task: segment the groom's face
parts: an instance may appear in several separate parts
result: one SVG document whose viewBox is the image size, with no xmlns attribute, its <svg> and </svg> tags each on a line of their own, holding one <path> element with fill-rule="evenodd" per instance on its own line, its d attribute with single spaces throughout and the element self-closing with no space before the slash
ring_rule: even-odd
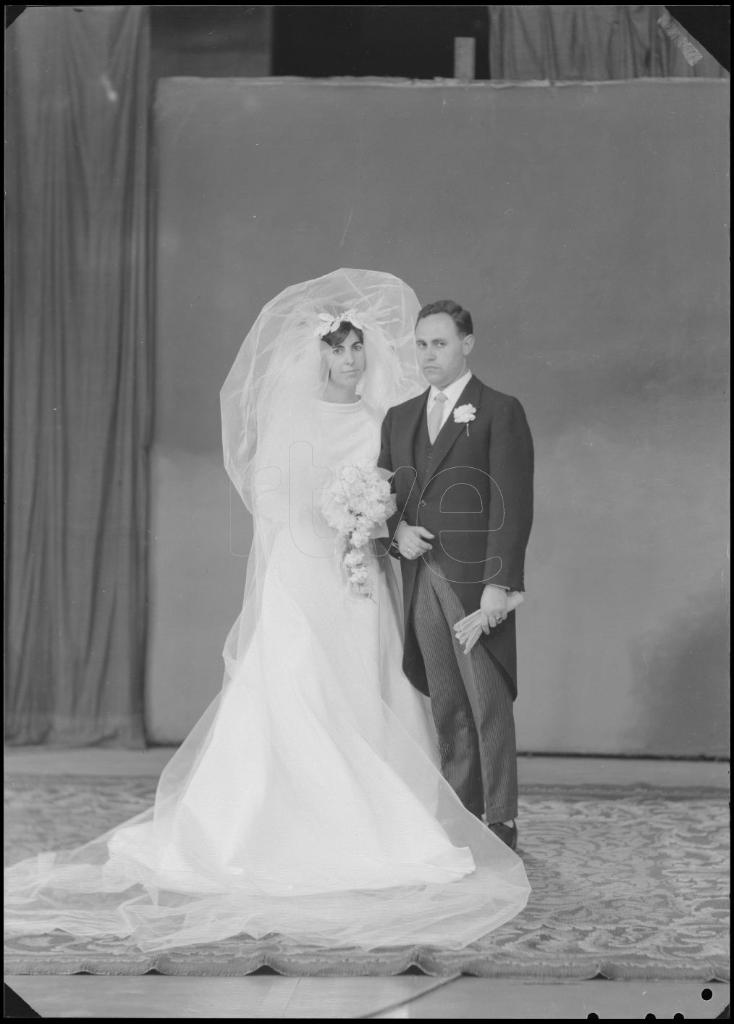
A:
<svg viewBox="0 0 734 1024">
<path fill-rule="evenodd" d="M 461 336 L 451 316 L 446 313 L 434 313 L 418 321 L 415 332 L 418 362 L 427 381 L 438 388 L 446 387 L 461 376 L 466 370 L 467 366 L 466 360 L 473 346 L 474 340 L 472 335 Z"/>
</svg>

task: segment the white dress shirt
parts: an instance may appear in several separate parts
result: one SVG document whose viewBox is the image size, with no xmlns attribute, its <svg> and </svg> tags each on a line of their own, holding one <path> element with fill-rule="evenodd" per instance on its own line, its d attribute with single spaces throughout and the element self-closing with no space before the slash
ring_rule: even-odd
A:
<svg viewBox="0 0 734 1024">
<path fill-rule="evenodd" d="M 446 395 L 447 401 L 443 403 L 443 415 L 440 426 L 443 426 L 454 408 L 462 392 L 472 376 L 472 372 L 468 369 L 467 372 L 451 384 L 441 389 L 431 385 L 426 410 L 427 417 L 430 416 L 431 411 L 435 403 L 435 395 L 440 390 Z"/>
</svg>

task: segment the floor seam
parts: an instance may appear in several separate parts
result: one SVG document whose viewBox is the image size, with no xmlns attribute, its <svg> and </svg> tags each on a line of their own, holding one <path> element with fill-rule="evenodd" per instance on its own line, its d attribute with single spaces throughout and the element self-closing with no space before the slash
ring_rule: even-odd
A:
<svg viewBox="0 0 734 1024">
<path fill-rule="evenodd" d="M 417 1001 L 427 995 L 435 992 L 456 981 L 462 977 L 461 972 L 454 975 L 431 979 L 437 983 L 421 992 L 399 1000 L 391 1002 L 370 1014 L 362 1015 L 356 1019 L 376 1019 L 379 1015 L 399 1009 L 402 1006 L 406 1006 Z"/>
</svg>

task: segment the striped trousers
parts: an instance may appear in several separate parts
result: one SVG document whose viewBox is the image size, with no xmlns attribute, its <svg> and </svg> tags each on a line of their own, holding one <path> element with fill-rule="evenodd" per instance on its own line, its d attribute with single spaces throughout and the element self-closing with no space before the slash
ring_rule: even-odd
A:
<svg viewBox="0 0 734 1024">
<path fill-rule="evenodd" d="M 449 584 L 438 571 L 422 561 L 418 568 L 411 611 L 412 623 L 425 666 L 432 711 L 438 735 L 442 773 L 468 810 L 480 818 L 485 810 L 487 823 L 511 820 L 517 816 L 517 767 L 512 695 L 509 686 L 482 643 L 478 641 L 468 656 L 454 637 L 452 626 L 466 614 L 458 598 Z"/>
</svg>

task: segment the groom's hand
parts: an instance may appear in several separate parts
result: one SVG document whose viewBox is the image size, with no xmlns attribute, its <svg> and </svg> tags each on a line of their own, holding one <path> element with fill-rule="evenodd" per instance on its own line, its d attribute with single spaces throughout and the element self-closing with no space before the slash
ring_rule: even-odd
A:
<svg viewBox="0 0 734 1024">
<path fill-rule="evenodd" d="M 432 545 L 428 541 L 433 539 L 434 535 L 424 527 L 418 526 L 411 526 L 402 520 L 396 532 L 395 539 L 400 555 L 409 560 L 413 560 L 432 549 Z"/>
<path fill-rule="evenodd" d="M 481 619 L 483 632 L 486 634 L 506 619 L 508 614 L 508 592 L 503 588 L 493 585 L 485 585 L 480 602 Z"/>
</svg>

